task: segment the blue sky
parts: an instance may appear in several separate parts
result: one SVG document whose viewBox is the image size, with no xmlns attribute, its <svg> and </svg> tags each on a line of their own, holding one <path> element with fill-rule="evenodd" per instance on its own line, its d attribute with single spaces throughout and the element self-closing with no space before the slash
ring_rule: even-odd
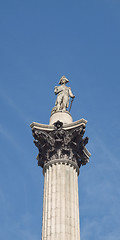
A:
<svg viewBox="0 0 120 240">
<path fill-rule="evenodd" d="M 119 139 L 120 133 L 120 126 L 119 122 L 120 116 L 120 0 L 96 0 L 62 1 L 5 0 L 0 2 L 0 107 L 1 111 L 0 124 L 0 147 L 1 145 L 0 158 L 1 162 L 0 169 L 0 238 L 8 240 L 34 240 L 41 240 L 42 213 L 43 181 L 42 169 L 38 167 L 36 157 L 38 152 L 34 145 L 30 127 L 30 123 L 34 121 L 46 124 L 48 124 L 50 116 L 50 112 L 55 103 L 54 86 L 58 84 L 60 78 L 63 74 L 70 80 L 69 85 L 76 97 L 73 104 L 71 112 L 74 121 L 84 118 L 88 121 L 85 135 L 90 137 L 87 147 L 91 154 L 90 162 L 85 166 L 81 167 L 79 179 L 79 193 L 81 228 L 81 240 L 120 240 L 120 190 L 119 186 L 120 178 L 120 143 Z"/>
</svg>

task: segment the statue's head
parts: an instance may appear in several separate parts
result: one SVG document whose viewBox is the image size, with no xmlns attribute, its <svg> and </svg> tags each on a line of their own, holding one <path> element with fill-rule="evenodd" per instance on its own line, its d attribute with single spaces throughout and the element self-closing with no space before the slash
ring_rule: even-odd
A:
<svg viewBox="0 0 120 240">
<path fill-rule="evenodd" d="M 62 84 L 60 85 L 68 83 L 70 81 L 64 76 L 62 76 L 59 82 L 59 84 Z"/>
</svg>

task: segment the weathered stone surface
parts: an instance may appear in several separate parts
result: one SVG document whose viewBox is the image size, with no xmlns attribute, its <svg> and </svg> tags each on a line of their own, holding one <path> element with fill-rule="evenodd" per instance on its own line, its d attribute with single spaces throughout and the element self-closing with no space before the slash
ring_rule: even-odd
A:
<svg viewBox="0 0 120 240">
<path fill-rule="evenodd" d="M 71 96 L 73 102 L 74 97 L 75 97 L 72 92 L 70 87 L 67 87 L 66 84 L 67 83 L 70 81 L 64 76 L 63 75 L 59 82 L 60 86 L 55 86 L 54 91 L 54 92 L 57 96 L 57 97 L 56 101 L 55 106 L 52 110 L 52 113 L 56 112 L 61 110 L 65 112 L 67 109 L 69 105 L 69 99 Z M 70 112 L 71 107 L 71 105 L 69 110 Z"/>
<path fill-rule="evenodd" d="M 33 121 L 30 125 L 30 127 L 33 129 L 31 130 L 35 129 L 44 130 L 47 132 L 55 130 L 54 129 L 54 125 L 50 125 L 42 124 L 34 122 Z M 82 119 L 79 120 L 71 123 L 67 124 L 64 125 L 63 123 L 63 129 L 67 130 L 72 129 L 72 128 L 82 126 L 80 125 L 86 126 L 87 122 L 87 120 L 86 120 L 82 118 Z M 63 122 L 62 120 L 61 122 Z"/>
<path fill-rule="evenodd" d="M 61 161 L 61 163 L 52 164 L 48 166 L 49 167 L 44 166 L 44 188 L 43 211 L 43 215 L 42 236 L 42 240 L 57 240 L 55 239 L 64 240 L 80 240 L 80 231 L 79 214 L 79 210 L 78 187 L 78 175 L 76 169 L 73 165 L 65 163 L 64 165 Z"/>
<path fill-rule="evenodd" d="M 83 136 L 85 132 L 85 126 L 86 120 L 82 121 L 80 121 L 80 120 L 76 122 L 71 124 L 63 125 L 63 123 L 59 121 L 55 122 L 53 128 L 48 128 L 46 125 L 46 128 L 42 126 L 42 130 L 40 126 L 35 127 L 35 123 L 31 125 L 33 134 L 34 139 L 35 138 L 34 142 L 39 151 L 39 153 L 37 157 L 38 163 L 39 166 L 44 167 L 44 164 L 55 159 L 63 159 L 70 160 L 77 163 L 78 166 L 85 165 L 89 160 L 90 154 L 85 147 L 85 146 L 88 142 L 88 137 L 83 138 Z"/>
<path fill-rule="evenodd" d="M 72 123 L 72 118 L 71 114 L 67 111 L 63 112 L 64 111 L 56 111 L 58 112 L 53 112 L 51 115 L 50 119 L 50 123 L 48 124 L 52 125 L 59 120 L 60 121 L 64 123 L 62 124 L 68 124 Z"/>
</svg>

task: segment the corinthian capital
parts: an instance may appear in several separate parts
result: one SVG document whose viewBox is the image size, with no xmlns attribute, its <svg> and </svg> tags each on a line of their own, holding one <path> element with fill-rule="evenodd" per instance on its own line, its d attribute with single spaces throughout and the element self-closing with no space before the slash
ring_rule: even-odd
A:
<svg viewBox="0 0 120 240">
<path fill-rule="evenodd" d="M 89 160 L 90 154 L 87 150 L 85 146 L 88 142 L 88 137 L 83 138 L 87 121 L 83 119 L 79 120 L 79 121 L 68 124 L 63 125 L 63 123 L 59 121 L 55 122 L 53 126 L 34 123 L 31 124 L 32 132 L 33 132 L 34 142 L 39 151 L 39 153 L 37 157 L 38 163 L 38 165 L 42 167 L 43 168 L 46 163 L 51 161 L 56 160 L 62 161 L 62 159 L 74 162 L 80 167 L 81 165 L 85 165 Z"/>
</svg>

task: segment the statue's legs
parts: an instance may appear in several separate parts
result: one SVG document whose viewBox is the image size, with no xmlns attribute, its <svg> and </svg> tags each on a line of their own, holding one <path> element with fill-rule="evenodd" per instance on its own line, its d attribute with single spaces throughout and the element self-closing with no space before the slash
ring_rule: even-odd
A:
<svg viewBox="0 0 120 240">
<path fill-rule="evenodd" d="M 63 111 L 66 111 L 66 107 L 67 109 L 69 105 L 69 99 L 68 95 L 64 95 L 63 102 L 62 106 L 63 104 Z"/>
<path fill-rule="evenodd" d="M 63 95 L 61 94 L 57 96 L 56 105 L 56 110 L 60 110 L 61 109 L 61 105 L 63 101 Z"/>
</svg>

